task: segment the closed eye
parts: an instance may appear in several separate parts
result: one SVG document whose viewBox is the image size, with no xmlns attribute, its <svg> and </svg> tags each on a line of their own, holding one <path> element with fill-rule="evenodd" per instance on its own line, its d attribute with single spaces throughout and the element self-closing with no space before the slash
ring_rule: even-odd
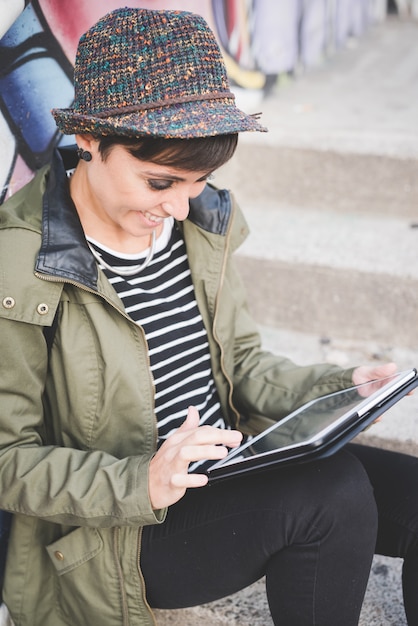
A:
<svg viewBox="0 0 418 626">
<path fill-rule="evenodd" d="M 182 179 L 148 179 L 147 183 L 150 188 L 155 191 L 163 191 L 171 188 L 174 184 L 178 182 L 182 182 Z M 205 182 L 212 179 L 213 177 L 212 173 L 208 173 L 195 181 L 195 183 L 200 183 Z"/>
<path fill-rule="evenodd" d="M 161 191 L 166 190 L 172 187 L 175 181 L 171 180 L 166 180 L 150 179 L 146 182 L 150 188 L 155 191 Z"/>
</svg>

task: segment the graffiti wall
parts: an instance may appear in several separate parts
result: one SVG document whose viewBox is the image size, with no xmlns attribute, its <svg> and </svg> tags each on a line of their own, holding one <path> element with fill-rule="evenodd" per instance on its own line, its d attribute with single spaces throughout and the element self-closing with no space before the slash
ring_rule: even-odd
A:
<svg viewBox="0 0 418 626">
<path fill-rule="evenodd" d="M 268 0 L 142 0 L 126 2 L 115 0 L 31 0 L 13 0 L 13 2 L 0 2 L 0 146 L 1 150 L 0 171 L 0 203 L 26 183 L 33 176 L 33 172 L 47 162 L 54 146 L 74 143 L 73 138 L 59 135 L 50 112 L 53 107 L 70 107 L 73 98 L 72 71 L 78 39 L 101 16 L 119 6 L 180 9 L 198 12 L 210 23 L 222 48 L 233 88 L 258 90 L 265 95 L 282 72 L 292 73 L 299 65 L 309 68 L 325 55 L 337 50 L 349 36 L 360 36 L 373 21 L 381 19 L 385 12 L 386 0 L 282 0 L 275 2 Z"/>
</svg>

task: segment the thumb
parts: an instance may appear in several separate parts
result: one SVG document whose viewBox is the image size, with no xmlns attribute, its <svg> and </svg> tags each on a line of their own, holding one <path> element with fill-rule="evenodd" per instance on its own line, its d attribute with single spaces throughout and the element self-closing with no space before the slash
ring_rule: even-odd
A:
<svg viewBox="0 0 418 626">
<path fill-rule="evenodd" d="M 376 369 L 380 371 L 381 374 L 386 375 L 390 375 L 396 373 L 397 369 L 397 364 L 393 362 L 389 362 L 389 363 L 384 364 L 377 368 Z"/>
<path fill-rule="evenodd" d="M 199 426 L 199 413 L 195 406 L 189 406 L 187 416 L 183 424 L 179 427 L 178 431 L 185 431 L 194 429 Z"/>
<path fill-rule="evenodd" d="M 353 373 L 352 379 L 354 384 L 360 384 L 371 381 L 376 380 L 390 376 L 396 373 L 397 367 L 395 363 L 386 363 L 381 365 L 375 366 L 361 366 L 355 369 Z"/>
<path fill-rule="evenodd" d="M 371 371 L 371 376 L 377 379 L 380 378 L 384 378 L 392 375 L 396 373 L 397 369 L 397 365 L 393 362 L 389 362 L 381 365 L 375 366 Z"/>
</svg>

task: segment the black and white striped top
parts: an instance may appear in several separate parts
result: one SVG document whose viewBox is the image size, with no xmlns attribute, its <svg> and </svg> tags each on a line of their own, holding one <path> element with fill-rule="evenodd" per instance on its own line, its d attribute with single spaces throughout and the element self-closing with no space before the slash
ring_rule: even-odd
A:
<svg viewBox="0 0 418 626">
<path fill-rule="evenodd" d="M 138 265 L 146 257 L 148 250 L 141 255 L 123 255 L 107 248 L 90 238 L 89 242 L 108 264 L 115 268 L 113 272 L 100 265 L 124 304 L 126 311 L 135 322 L 141 325 L 144 330 L 148 345 L 151 368 L 155 386 L 155 411 L 157 416 L 159 444 L 185 421 L 189 405 L 197 406 L 200 416 L 200 423 L 226 428 L 212 374 L 207 334 L 196 301 L 184 242 L 178 229 L 171 220 L 165 219 L 163 232 L 157 240 L 157 247 L 152 260 L 146 268 L 133 276 L 125 277 L 117 274 L 117 268 Z M 190 465 L 190 471 L 203 469 L 203 462 Z"/>
</svg>

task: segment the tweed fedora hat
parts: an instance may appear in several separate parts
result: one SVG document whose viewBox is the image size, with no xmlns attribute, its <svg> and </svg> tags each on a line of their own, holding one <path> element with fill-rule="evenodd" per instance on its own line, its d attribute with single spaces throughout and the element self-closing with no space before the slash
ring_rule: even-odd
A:
<svg viewBox="0 0 418 626">
<path fill-rule="evenodd" d="M 124 7 L 110 12 L 101 19 L 80 38 L 74 69 L 75 99 L 71 108 L 51 110 L 57 125 L 64 134 L 91 133 L 96 136 L 119 135 L 132 137 L 151 136 L 170 138 L 193 138 L 248 131 L 265 131 L 255 116 L 248 115 L 236 107 L 234 96 L 230 88 L 222 55 L 214 35 L 204 18 L 193 13 L 183 11 L 151 10 Z"/>
</svg>

